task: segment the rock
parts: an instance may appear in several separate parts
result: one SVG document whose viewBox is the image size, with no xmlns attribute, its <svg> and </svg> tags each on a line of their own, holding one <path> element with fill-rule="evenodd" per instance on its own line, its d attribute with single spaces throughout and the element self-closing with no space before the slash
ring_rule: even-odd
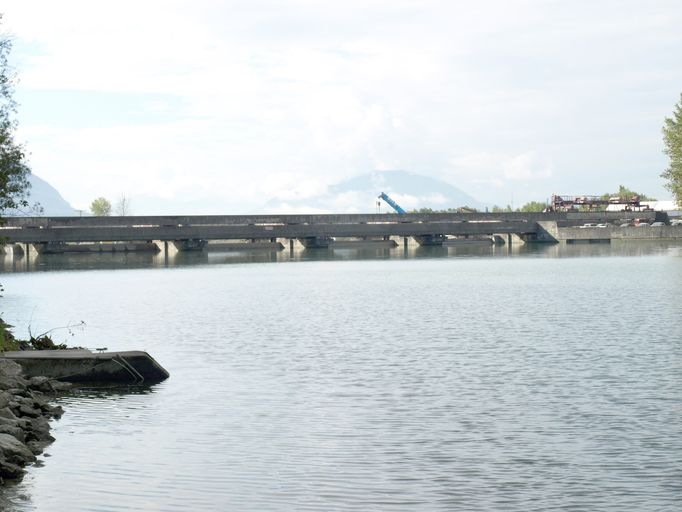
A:
<svg viewBox="0 0 682 512">
<path fill-rule="evenodd" d="M 6 359 L 0 358 L 0 389 L 4 390 L 21 389 L 25 389 L 27 384 L 26 380 L 22 375 L 22 370 L 20 365 L 12 361 Z"/>
<path fill-rule="evenodd" d="M 14 387 L 16 388 L 10 388 L 6 390 L 12 397 L 14 399 L 27 396 L 26 389 L 24 388 L 18 388 Z"/>
<path fill-rule="evenodd" d="M 52 390 L 49 385 L 51 379 L 47 377 L 41 376 L 31 377 L 28 381 L 27 386 L 31 389 L 35 389 L 41 391 L 48 391 L 48 392 Z"/>
<path fill-rule="evenodd" d="M 13 361 L 6 359 L 0 359 L 0 378 L 11 378 L 9 377 L 19 378 L 23 380 L 22 370 L 21 366 L 17 363 Z"/>
<path fill-rule="evenodd" d="M 35 406 L 37 401 L 32 395 L 28 394 L 27 395 L 23 395 L 15 397 L 15 401 L 19 403 L 30 407 L 34 407 Z"/>
<path fill-rule="evenodd" d="M 37 440 L 33 440 L 26 443 L 27 448 L 36 456 L 42 453 L 44 449 L 49 443 L 50 442 L 42 442 Z"/>
<path fill-rule="evenodd" d="M 25 430 L 17 426 L 7 425 L 0 425 L 0 433 L 8 434 L 11 435 L 21 442 L 25 441 L 26 434 Z"/>
<path fill-rule="evenodd" d="M 30 422 L 26 419 L 15 418 L 13 419 L 2 417 L 0 417 L 0 425 L 6 425 L 20 428 L 25 430 L 30 428 Z"/>
<path fill-rule="evenodd" d="M 58 405 L 54 406 L 53 406 L 49 404 L 45 404 L 42 408 L 43 412 L 48 415 L 55 418 L 59 418 L 63 415 L 64 411 L 62 407 Z"/>
<path fill-rule="evenodd" d="M 23 404 L 18 408 L 19 418 L 24 416 L 34 418 L 41 416 L 41 410 L 28 405 Z"/>
<path fill-rule="evenodd" d="M 21 467 L 17 465 L 0 459 L 0 478 L 5 479 L 17 479 L 22 477 L 26 473 Z"/>
<path fill-rule="evenodd" d="M 72 384 L 58 381 L 47 377 L 39 376 L 29 378 L 27 385 L 29 389 L 45 393 L 50 393 L 70 390 L 72 388 Z"/>
<path fill-rule="evenodd" d="M 51 380 L 51 385 L 54 392 L 62 392 L 71 390 L 73 386 L 73 384 L 68 382 L 63 382 L 56 380 Z"/>
<path fill-rule="evenodd" d="M 31 420 L 29 427 L 26 431 L 26 439 L 30 441 L 31 440 L 46 441 L 53 441 L 54 439 L 49 433 L 50 428 L 48 419 L 44 417 L 40 416 Z"/>
<path fill-rule="evenodd" d="M 25 465 L 36 460 L 35 456 L 28 447 L 13 436 L 9 434 L 0 433 L 0 452 L 5 460 L 11 463 L 21 465 Z"/>
<path fill-rule="evenodd" d="M 5 408 L 0 409 L 0 418 L 4 418 L 14 420 L 18 419 L 16 416 L 9 407 L 5 407 Z"/>
<path fill-rule="evenodd" d="M 24 473 L 23 466 L 36 461 L 36 455 L 41 453 L 48 444 L 55 440 L 50 434 L 49 418 L 61 416 L 64 412 L 61 407 L 50 403 L 48 394 L 69 390 L 73 386 L 45 377 L 33 377 L 27 380 L 23 376 L 21 366 L 12 361 L 0 357 L 0 483 L 5 479 L 20 479 Z"/>
<path fill-rule="evenodd" d="M 12 398 L 12 395 L 6 391 L 2 391 L 1 393 L 0 391 L 0 409 L 8 406 Z"/>
</svg>

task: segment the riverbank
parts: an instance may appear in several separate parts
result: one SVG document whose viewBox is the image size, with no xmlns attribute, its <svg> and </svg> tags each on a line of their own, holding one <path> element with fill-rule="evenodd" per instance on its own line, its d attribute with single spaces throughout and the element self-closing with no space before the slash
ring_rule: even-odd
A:
<svg viewBox="0 0 682 512">
<path fill-rule="evenodd" d="M 50 419 L 62 417 L 63 411 L 60 406 L 54 406 L 50 402 L 56 393 L 70 390 L 72 385 L 42 376 L 27 377 L 19 363 L 0 357 L 0 484 L 4 484 L 6 480 L 15 481 L 24 476 L 24 467 L 35 462 L 37 457 L 54 439 L 50 434 Z M 0 354 L 10 350 L 33 350 L 47 348 L 56 349 L 65 348 L 65 345 L 56 345 L 47 334 L 25 340 L 17 339 L 10 330 L 11 326 L 0 317 Z"/>
<path fill-rule="evenodd" d="M 25 472 L 24 467 L 36 461 L 36 457 L 55 439 L 50 434 L 50 420 L 61 416 L 64 410 L 59 406 L 54 406 L 50 402 L 55 393 L 70 389 L 71 385 L 43 377 L 24 378 L 20 364 L 0 358 L 0 483 L 21 478 Z"/>
</svg>

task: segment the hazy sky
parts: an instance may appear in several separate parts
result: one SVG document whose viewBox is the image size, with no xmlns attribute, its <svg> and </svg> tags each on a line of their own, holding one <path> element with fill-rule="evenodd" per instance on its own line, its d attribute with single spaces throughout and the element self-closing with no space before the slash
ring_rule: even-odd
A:
<svg viewBox="0 0 682 512">
<path fill-rule="evenodd" d="M 375 170 L 403 169 L 443 179 L 484 202 L 501 204 L 546 198 L 553 194 L 598 194 L 625 185 L 662 198 L 669 197 L 659 176 L 667 162 L 662 152 L 661 125 L 682 93 L 682 1 L 432 1 L 314 1 L 310 0 L 188 1 L 119 0 L 115 2 L 2 0 L 3 30 L 15 39 L 12 61 L 21 78 L 15 95 L 19 103 L 20 139 L 26 142 L 33 171 L 54 185 L 74 207 L 85 208 L 100 194 L 114 200 L 123 193 L 132 198 L 133 213 L 224 213 L 259 212 L 270 198 L 291 199 L 321 194 L 329 184 Z M 373 204 L 353 208 L 374 211 Z"/>
</svg>

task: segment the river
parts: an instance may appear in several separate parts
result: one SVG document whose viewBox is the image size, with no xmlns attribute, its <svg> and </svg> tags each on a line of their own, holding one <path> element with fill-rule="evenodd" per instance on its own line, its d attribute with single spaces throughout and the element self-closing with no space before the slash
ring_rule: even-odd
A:
<svg viewBox="0 0 682 512">
<path fill-rule="evenodd" d="M 81 389 L 59 400 L 66 414 L 53 424 L 54 441 L 21 483 L 2 491 L 8 511 L 201 511 L 490 510 L 678 511 L 682 496 L 682 245 L 628 242 L 604 245 L 426 250 L 302 251 L 295 253 L 181 255 L 170 260 L 149 254 L 49 256 L 3 262 L 1 312 L 20 336 L 83 321 L 86 326 L 54 331 L 55 339 L 76 346 L 147 350 L 171 373 L 171 379 L 149 388 Z"/>
</svg>

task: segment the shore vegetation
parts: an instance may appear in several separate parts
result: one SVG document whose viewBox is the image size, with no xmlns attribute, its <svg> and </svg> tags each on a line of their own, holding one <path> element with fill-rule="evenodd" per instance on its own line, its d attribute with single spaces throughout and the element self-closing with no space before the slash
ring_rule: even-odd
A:
<svg viewBox="0 0 682 512">
<path fill-rule="evenodd" d="M 12 40 L 0 34 L 0 224 L 3 223 L 3 213 L 9 210 L 21 210 L 29 207 L 28 196 L 30 185 L 28 179 L 30 169 L 26 161 L 26 153 L 23 145 L 17 143 L 15 138 L 17 123 L 15 117 L 17 105 L 13 98 L 14 86 L 16 82 L 16 75 L 9 65 L 8 57 L 12 47 Z M 21 349 L 22 343 L 14 337 L 10 330 L 10 326 L 0 318 L 0 351 Z M 0 249 L 4 242 L 0 238 Z M 2 21 L 2 14 L 0 14 L 0 26 Z"/>
<path fill-rule="evenodd" d="M 664 152 L 669 158 L 669 167 L 662 173 L 662 177 L 666 179 L 666 186 L 673 194 L 679 206 L 682 205 L 682 95 L 681 93 L 680 100 L 676 105 L 671 117 L 665 118 L 663 129 L 663 139 L 665 147 Z"/>
<path fill-rule="evenodd" d="M 24 146 L 16 141 L 17 122 L 15 118 L 17 105 L 13 98 L 16 76 L 8 61 L 8 57 L 12 47 L 12 41 L 8 37 L 0 35 L 0 222 L 2 213 L 9 210 L 21 210 L 29 207 L 28 196 L 30 185 L 28 178 L 30 171 Z M 0 13 L 0 24 L 3 18 Z"/>
</svg>

